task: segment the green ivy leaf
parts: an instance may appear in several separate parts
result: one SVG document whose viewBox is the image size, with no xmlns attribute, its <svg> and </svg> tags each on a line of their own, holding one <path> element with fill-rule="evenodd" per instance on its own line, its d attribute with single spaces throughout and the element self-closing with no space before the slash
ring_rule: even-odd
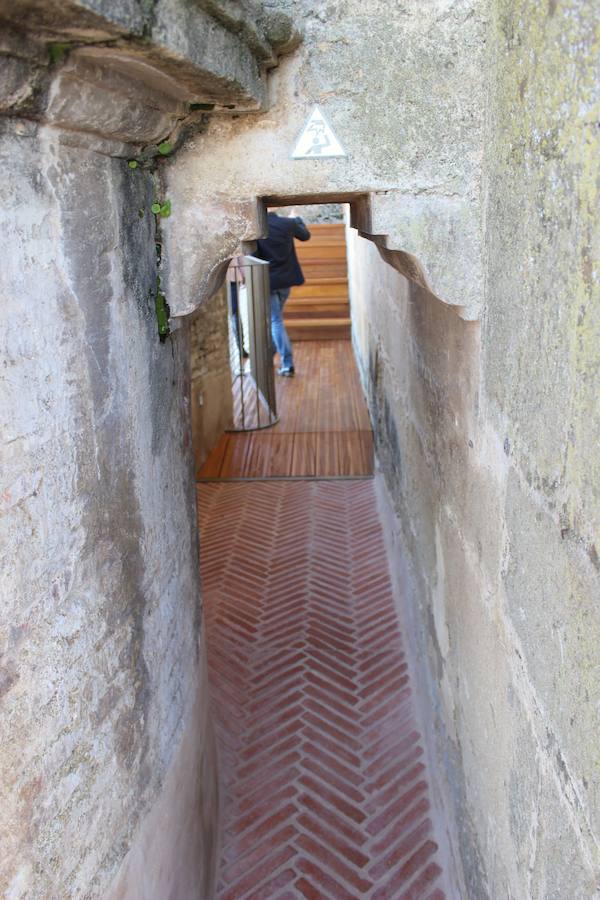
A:
<svg viewBox="0 0 600 900">
<path fill-rule="evenodd" d="M 135 160 L 129 160 L 128 163 L 129 168 L 132 169 L 136 169 L 138 166 L 138 162 Z"/>
<path fill-rule="evenodd" d="M 151 206 L 151 212 L 155 214 L 159 214 L 161 211 L 161 204 L 157 202 L 154 202 Z"/>
<path fill-rule="evenodd" d="M 48 48 L 51 64 L 55 65 L 62 61 L 63 59 L 68 53 L 72 45 L 66 42 L 56 42 L 48 45 Z"/>
<path fill-rule="evenodd" d="M 170 216 L 171 212 L 171 200 L 167 200 L 160 206 L 160 213 L 161 217 L 166 218 Z"/>
<path fill-rule="evenodd" d="M 162 142 L 158 146 L 158 150 L 160 154 L 165 156 L 170 154 L 172 150 L 172 144 L 167 140 Z"/>
</svg>

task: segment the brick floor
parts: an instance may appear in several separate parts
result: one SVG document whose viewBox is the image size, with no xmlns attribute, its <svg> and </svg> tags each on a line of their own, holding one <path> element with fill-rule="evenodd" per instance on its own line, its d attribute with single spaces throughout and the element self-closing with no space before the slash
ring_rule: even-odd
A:
<svg viewBox="0 0 600 900">
<path fill-rule="evenodd" d="M 223 900 L 250 898 L 374 898 L 443 900 L 443 876 L 432 824 L 423 749 L 413 710 L 410 679 L 394 607 L 372 479 L 351 481 L 211 483 L 199 486 L 203 590 L 211 686 L 220 747 L 223 811 L 222 855 L 217 896 Z"/>
</svg>

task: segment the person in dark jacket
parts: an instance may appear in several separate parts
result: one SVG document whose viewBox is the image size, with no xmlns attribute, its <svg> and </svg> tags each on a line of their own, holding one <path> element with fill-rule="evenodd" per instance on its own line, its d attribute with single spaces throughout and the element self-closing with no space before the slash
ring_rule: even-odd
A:
<svg viewBox="0 0 600 900">
<path fill-rule="evenodd" d="M 303 284 L 305 280 L 296 255 L 294 244 L 294 237 L 306 242 L 312 236 L 301 218 L 293 216 L 287 217 L 280 216 L 270 209 L 268 215 L 268 237 L 257 242 L 256 256 L 270 263 L 269 269 L 271 310 L 271 329 L 273 343 L 280 356 L 281 364 L 279 374 L 285 376 L 294 376 L 294 370 L 292 347 L 283 320 L 283 309 L 292 287 Z"/>
</svg>

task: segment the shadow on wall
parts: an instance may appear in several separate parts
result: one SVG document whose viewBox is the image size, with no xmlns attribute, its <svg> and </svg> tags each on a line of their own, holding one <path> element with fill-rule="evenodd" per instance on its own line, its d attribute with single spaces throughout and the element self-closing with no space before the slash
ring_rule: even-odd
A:
<svg viewBox="0 0 600 900">
<path fill-rule="evenodd" d="M 466 799 L 470 760 L 465 760 L 455 724 L 454 686 L 462 677 L 451 635 L 464 635 L 466 645 L 477 640 L 477 630 L 467 622 L 470 599 L 480 595 L 481 589 L 465 571 L 485 548 L 479 544 L 481 513 L 465 524 L 466 508 L 480 509 L 482 494 L 472 470 L 479 468 L 476 452 L 480 385 L 480 323 L 461 320 L 456 310 L 440 302 L 428 290 L 404 278 L 398 270 L 398 253 L 381 249 L 351 232 L 348 237 L 354 346 L 370 408 L 380 472 L 386 485 L 389 533 L 393 534 L 393 568 L 412 649 L 422 721 L 428 734 L 427 747 L 440 750 L 430 769 L 438 779 L 437 796 L 442 798 L 443 820 L 457 825 L 449 843 L 456 857 L 452 870 L 461 873 L 460 857 L 470 860 L 466 867 L 471 876 L 479 870 L 477 844 L 469 818 Z M 487 896 L 479 883 L 467 896 Z"/>
</svg>

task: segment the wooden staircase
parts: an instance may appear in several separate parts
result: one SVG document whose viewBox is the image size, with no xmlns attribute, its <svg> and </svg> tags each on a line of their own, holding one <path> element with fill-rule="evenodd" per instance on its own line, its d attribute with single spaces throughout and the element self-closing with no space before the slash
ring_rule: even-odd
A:
<svg viewBox="0 0 600 900">
<path fill-rule="evenodd" d="M 306 280 L 304 285 L 293 288 L 285 307 L 284 318 L 287 331 L 292 341 L 334 339 L 350 339 L 350 311 L 349 306 L 345 235 L 344 223 L 309 225 L 312 240 L 305 242 L 295 241 L 297 255 Z"/>
</svg>

